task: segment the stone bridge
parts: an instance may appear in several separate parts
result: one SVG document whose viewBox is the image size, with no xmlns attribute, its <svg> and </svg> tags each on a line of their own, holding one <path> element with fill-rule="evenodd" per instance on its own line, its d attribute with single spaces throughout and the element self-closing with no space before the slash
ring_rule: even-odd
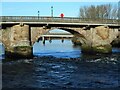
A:
<svg viewBox="0 0 120 90">
<path fill-rule="evenodd" d="M 94 22 L 90 23 L 77 22 L 72 20 L 72 22 L 60 22 L 48 21 L 43 22 L 44 20 L 42 22 L 40 21 L 31 22 L 26 20 L 22 20 L 21 22 L 18 18 L 16 21 L 10 18 L 10 21 L 7 16 L 8 19 L 4 19 L 5 17 L 0 17 L 3 18 L 2 22 L 1 22 L 0 37 L 0 41 L 4 44 L 6 53 L 6 56 L 13 58 L 11 57 L 32 57 L 32 47 L 36 41 L 40 38 L 41 35 L 46 34 L 51 30 L 56 29 L 61 29 L 69 32 L 74 35 L 74 38 L 72 40 L 75 44 L 79 44 L 81 45 L 81 49 L 83 53 L 111 53 L 112 49 L 112 44 L 115 45 L 120 45 L 120 28 L 119 24 L 115 23 L 115 21 L 111 23 L 98 23 Z M 17 21 L 19 20 L 19 22 Z M 62 21 L 64 21 L 63 19 Z"/>
</svg>

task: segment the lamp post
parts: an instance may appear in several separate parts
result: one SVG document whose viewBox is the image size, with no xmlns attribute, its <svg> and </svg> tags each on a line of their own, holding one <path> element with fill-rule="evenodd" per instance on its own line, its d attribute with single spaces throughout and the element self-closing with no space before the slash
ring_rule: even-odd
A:
<svg viewBox="0 0 120 90">
<path fill-rule="evenodd" d="M 39 14 L 40 12 L 38 10 L 38 21 L 39 19 Z"/>
<path fill-rule="evenodd" d="M 51 6 L 51 17 L 53 17 L 53 6 Z"/>
</svg>

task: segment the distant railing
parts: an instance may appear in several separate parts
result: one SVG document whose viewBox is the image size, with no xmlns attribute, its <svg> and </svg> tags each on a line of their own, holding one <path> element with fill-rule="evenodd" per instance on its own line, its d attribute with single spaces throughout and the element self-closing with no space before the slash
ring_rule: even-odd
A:
<svg viewBox="0 0 120 90">
<path fill-rule="evenodd" d="M 0 18 L 2 21 L 3 22 L 56 22 L 71 23 L 98 23 L 113 24 L 118 24 L 118 22 L 120 22 L 119 20 L 115 19 L 93 19 L 95 20 L 87 18 L 82 18 L 68 17 L 60 18 L 62 17 L 45 17 L 31 16 L 0 16 Z"/>
</svg>

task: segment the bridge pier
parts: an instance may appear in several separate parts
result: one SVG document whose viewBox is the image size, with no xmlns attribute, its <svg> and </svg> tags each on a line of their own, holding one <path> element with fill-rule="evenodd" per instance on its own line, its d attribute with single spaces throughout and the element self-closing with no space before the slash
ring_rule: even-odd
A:
<svg viewBox="0 0 120 90">
<path fill-rule="evenodd" d="M 42 41 L 44 45 L 45 43 L 45 38 L 46 37 L 42 36 Z"/>
<path fill-rule="evenodd" d="M 99 53 L 107 54 L 112 52 L 112 46 L 110 45 L 96 46 L 94 46 L 82 45 L 81 48 L 82 53 L 94 54 Z"/>
<path fill-rule="evenodd" d="M 51 44 L 52 40 L 49 36 L 49 41 Z"/>
<path fill-rule="evenodd" d="M 33 57 L 33 53 L 32 48 L 31 46 L 15 46 L 17 47 L 12 47 L 12 48 L 8 50 L 9 49 L 5 49 L 5 57 L 8 58 L 32 58 Z"/>
<path fill-rule="evenodd" d="M 5 56 L 11 58 L 31 58 L 33 56 L 32 51 L 33 53 L 32 48 L 33 47 L 29 44 L 31 43 L 30 40 L 30 33 L 29 26 L 27 25 L 15 25 L 11 27 L 10 27 L 6 30 L 7 29 L 2 30 L 2 41 L 5 46 Z"/>
<path fill-rule="evenodd" d="M 116 29 L 110 29 L 109 27 L 103 26 L 97 26 L 99 27 L 91 28 L 89 29 L 91 30 L 87 30 L 83 33 L 83 37 L 78 37 L 74 39 L 77 39 L 73 41 L 78 41 L 73 43 L 77 44 L 76 43 L 81 45 L 81 51 L 84 53 L 111 53 L 112 51 L 112 47 L 111 43 L 116 37 L 117 39 L 118 29 L 114 30 Z"/>
</svg>

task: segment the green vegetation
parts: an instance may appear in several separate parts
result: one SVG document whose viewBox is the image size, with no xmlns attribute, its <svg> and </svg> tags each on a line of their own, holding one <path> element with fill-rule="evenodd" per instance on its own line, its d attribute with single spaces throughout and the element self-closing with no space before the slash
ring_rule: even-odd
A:
<svg viewBox="0 0 120 90">
<path fill-rule="evenodd" d="M 97 53 L 101 53 L 105 54 L 113 52 L 112 51 L 112 46 L 111 45 L 97 46 L 93 47 L 86 45 L 82 45 L 81 48 L 83 53 L 92 53 L 90 54 Z"/>
<path fill-rule="evenodd" d="M 31 46 L 16 46 L 18 47 L 14 47 L 17 48 L 31 48 Z"/>
<path fill-rule="evenodd" d="M 93 52 L 102 53 L 111 53 L 112 51 L 112 46 L 110 45 L 105 45 L 103 46 L 93 47 Z"/>
<path fill-rule="evenodd" d="M 33 56 L 32 51 L 32 47 L 30 46 L 17 46 L 8 51 L 5 51 L 6 57 L 9 58 L 32 58 Z"/>
</svg>

